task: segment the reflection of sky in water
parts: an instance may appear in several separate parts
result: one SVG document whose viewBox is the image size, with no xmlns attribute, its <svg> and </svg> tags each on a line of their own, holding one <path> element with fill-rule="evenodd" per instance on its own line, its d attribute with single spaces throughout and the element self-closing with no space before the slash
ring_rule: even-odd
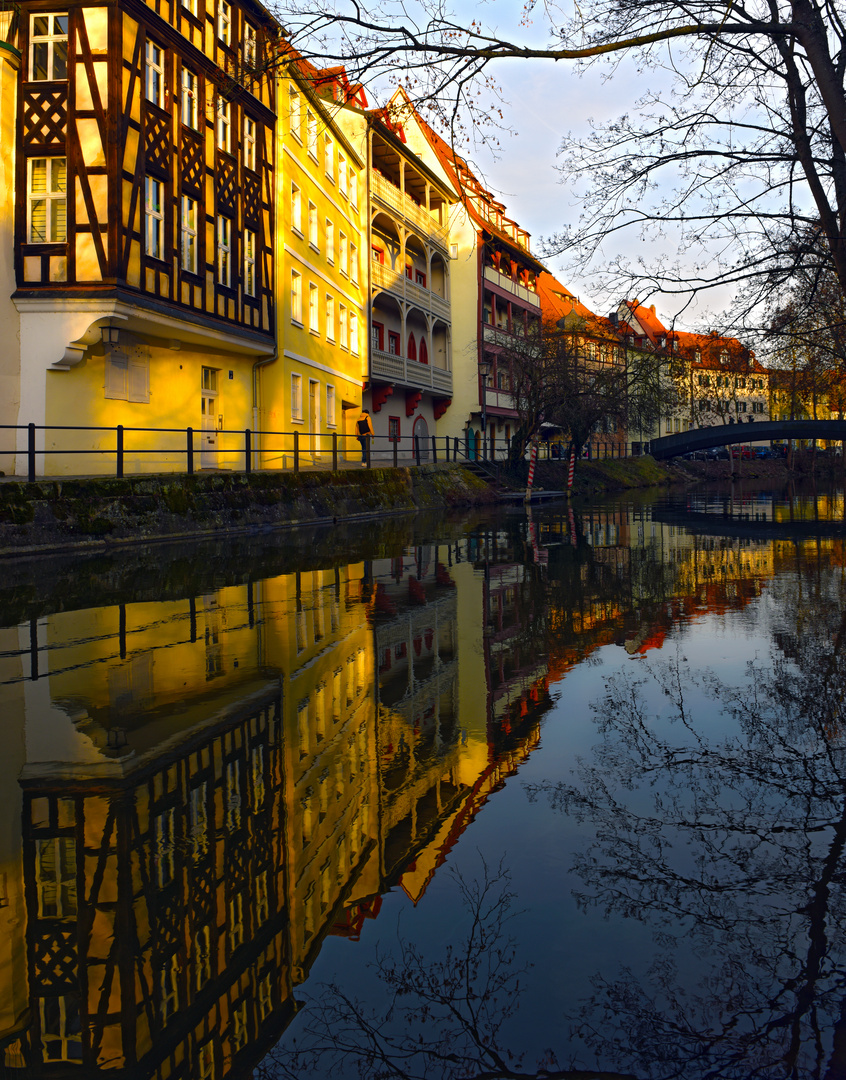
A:
<svg viewBox="0 0 846 1080">
<path fill-rule="evenodd" d="M 565 1014 L 575 1015 L 599 972 L 609 977 L 628 966 L 643 984 L 656 957 L 678 960 L 677 986 L 694 991 L 715 960 L 708 947 L 692 948 L 689 915 L 667 927 L 656 916 L 607 918 L 603 906 L 577 902 L 597 886 L 573 868 L 594 841 L 613 838 L 614 819 L 602 814 L 614 800 L 640 817 L 660 816 L 655 800 L 673 794 L 660 763 L 644 780 L 633 766 L 627 786 L 625 747 L 613 728 L 602 735 L 599 712 L 608 685 L 639 684 L 647 731 L 693 753 L 698 736 L 712 747 L 742 736 L 706 683 L 714 676 L 752 698 L 748 664 L 767 662 L 776 635 L 797 636 L 799 612 L 840 602 L 840 541 L 829 535 L 817 554 L 812 543 L 701 535 L 655 517 L 681 504 L 667 497 L 653 507 L 644 502 L 630 520 L 619 506 L 593 507 L 581 517 L 584 540 L 574 546 L 567 513 L 538 515 L 538 534 L 549 561 L 536 565 L 519 516 L 455 531 L 441 546 L 414 541 L 338 567 L 312 559 L 308 570 L 273 575 L 270 571 L 197 591 L 61 611 L 5 632 L 0 689 L 10 707 L 24 709 L 28 778 L 38 783 L 47 763 L 60 761 L 84 781 L 91 762 L 110 768 L 123 751 L 111 728 L 122 723 L 133 754 L 155 760 L 167 739 L 173 747 L 214 709 L 237 708 L 246 695 L 281 686 L 284 735 L 265 751 L 280 754 L 279 777 L 286 789 L 285 851 L 293 941 L 309 903 L 323 897 L 329 867 L 332 890 L 318 916 L 326 920 L 383 891 L 382 911 L 361 923 L 361 941 L 331 936 L 339 923 L 317 926 L 315 956 L 301 940 L 291 950 L 310 975 L 302 995 L 337 974 L 347 992 L 380 995 L 369 961 L 396 944 L 397 930 L 429 952 L 459 938 L 465 921 L 449 871 L 457 867 L 469 878 L 504 859 L 522 912 L 511 927 L 520 944 L 520 961 L 533 965 L 521 1010 L 507 1028 L 519 1049 L 566 1048 Z M 526 790 L 550 780 L 584 787 L 596 763 L 607 788 L 584 821 Z M 363 870 L 347 852 L 335 866 L 338 837 L 351 827 L 354 799 L 366 802 L 374 792 L 367 836 L 379 853 Z M 252 752 L 249 769 L 231 790 L 229 772 L 218 776 L 227 816 L 248 805 L 265 758 Z M 696 878 L 697 841 L 668 829 L 666 862 L 682 877 Z M 678 663 L 693 733 L 674 716 L 661 680 Z M 438 826 L 404 847 L 397 839 L 408 816 Z M 726 789 L 722 807 L 735 810 L 749 792 Z M 506 759 L 510 748 L 515 757 L 498 783 L 485 771 Z M 455 792 L 471 809 L 452 832 Z M 174 849 L 160 831 L 151 866 Z M 808 841 L 809 859 L 828 841 L 824 828 Z M 662 894 L 647 865 L 638 867 L 646 889 Z M 481 780 L 489 784 L 477 806 L 468 795 Z M 769 838 L 765 853 L 778 860 L 780 841 Z M 611 854 L 625 871 L 625 845 Z M 756 813 L 772 809 L 766 792 Z M 774 504 L 755 500 L 761 514 Z"/>
</svg>

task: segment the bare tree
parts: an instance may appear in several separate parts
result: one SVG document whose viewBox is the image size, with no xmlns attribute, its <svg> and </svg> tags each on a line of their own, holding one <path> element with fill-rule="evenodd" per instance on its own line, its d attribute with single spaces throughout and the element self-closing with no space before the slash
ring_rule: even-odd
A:
<svg viewBox="0 0 846 1080">
<path fill-rule="evenodd" d="M 652 289 L 685 293 L 718 285 L 747 286 L 745 308 L 754 311 L 774 279 L 786 282 L 799 266 L 829 267 L 846 292 L 846 25 L 838 0 L 756 0 L 726 5 L 716 0 L 591 0 L 566 17 L 552 1 L 527 0 L 513 34 L 485 24 L 479 14 L 468 21 L 455 18 L 442 0 L 423 0 L 411 5 L 400 0 L 287 0 L 278 10 L 294 44 L 322 65 L 346 63 L 353 78 L 367 80 L 382 77 L 405 86 L 418 106 L 458 143 L 469 128 L 495 139 L 502 112 L 495 72 L 500 62 L 532 59 L 589 63 L 633 54 L 647 75 L 660 67 L 674 82 L 669 95 L 648 91 L 616 120 L 596 128 L 589 140 L 566 136 L 562 145 L 562 181 L 586 187 L 582 219 L 550 238 L 549 250 L 570 252 L 582 267 L 623 228 L 670 237 L 674 256 L 637 265 L 613 262 L 606 279 L 646 295 Z M 546 46 L 530 44 L 537 36 L 533 20 L 549 31 Z M 826 244 L 807 244 L 808 227 L 817 227 Z"/>
</svg>

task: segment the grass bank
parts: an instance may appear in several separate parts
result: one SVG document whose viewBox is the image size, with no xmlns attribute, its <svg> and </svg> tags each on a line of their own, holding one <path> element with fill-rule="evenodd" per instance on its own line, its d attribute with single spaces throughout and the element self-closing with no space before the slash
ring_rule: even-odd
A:
<svg viewBox="0 0 846 1080">
<path fill-rule="evenodd" d="M 125 478 L 51 479 L 33 483 L 10 481 L 0 484 L 0 555 L 8 556 L 53 551 L 68 548 L 95 548 L 149 540 L 216 535 L 276 527 L 360 519 L 441 507 L 474 506 L 495 502 L 497 498 L 486 484 L 456 464 L 435 464 L 412 469 L 378 469 L 332 473 L 302 472 L 214 473 L 149 475 Z"/>
</svg>

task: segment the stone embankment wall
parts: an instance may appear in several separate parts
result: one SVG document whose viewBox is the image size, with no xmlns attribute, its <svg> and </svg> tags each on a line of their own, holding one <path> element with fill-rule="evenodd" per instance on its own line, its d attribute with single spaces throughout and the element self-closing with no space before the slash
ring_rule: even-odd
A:
<svg viewBox="0 0 846 1080">
<path fill-rule="evenodd" d="M 359 519 L 440 507 L 483 505 L 497 501 L 489 486 L 460 466 L 443 464 L 410 469 L 379 469 L 330 473 L 291 473 L 273 472 L 143 476 L 120 479 L 97 478 L 0 483 L 0 555 L 47 552 L 64 548 L 95 548 L 136 541 L 214 535 L 272 527 Z"/>
</svg>

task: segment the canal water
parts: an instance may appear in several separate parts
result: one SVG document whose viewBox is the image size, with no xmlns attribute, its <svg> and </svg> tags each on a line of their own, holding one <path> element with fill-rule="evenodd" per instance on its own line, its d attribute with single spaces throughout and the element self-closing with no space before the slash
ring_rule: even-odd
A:
<svg viewBox="0 0 846 1080">
<path fill-rule="evenodd" d="M 573 512 L 566 504 L 486 516 L 432 517 L 151 548 L 2 567 L 0 594 L 0 1076 L 181 1078 L 568 1076 L 834 1078 L 846 1076 L 846 953 L 843 942 L 846 824 L 846 508 L 842 493 L 705 488 L 674 495 L 632 495 Z"/>
</svg>

